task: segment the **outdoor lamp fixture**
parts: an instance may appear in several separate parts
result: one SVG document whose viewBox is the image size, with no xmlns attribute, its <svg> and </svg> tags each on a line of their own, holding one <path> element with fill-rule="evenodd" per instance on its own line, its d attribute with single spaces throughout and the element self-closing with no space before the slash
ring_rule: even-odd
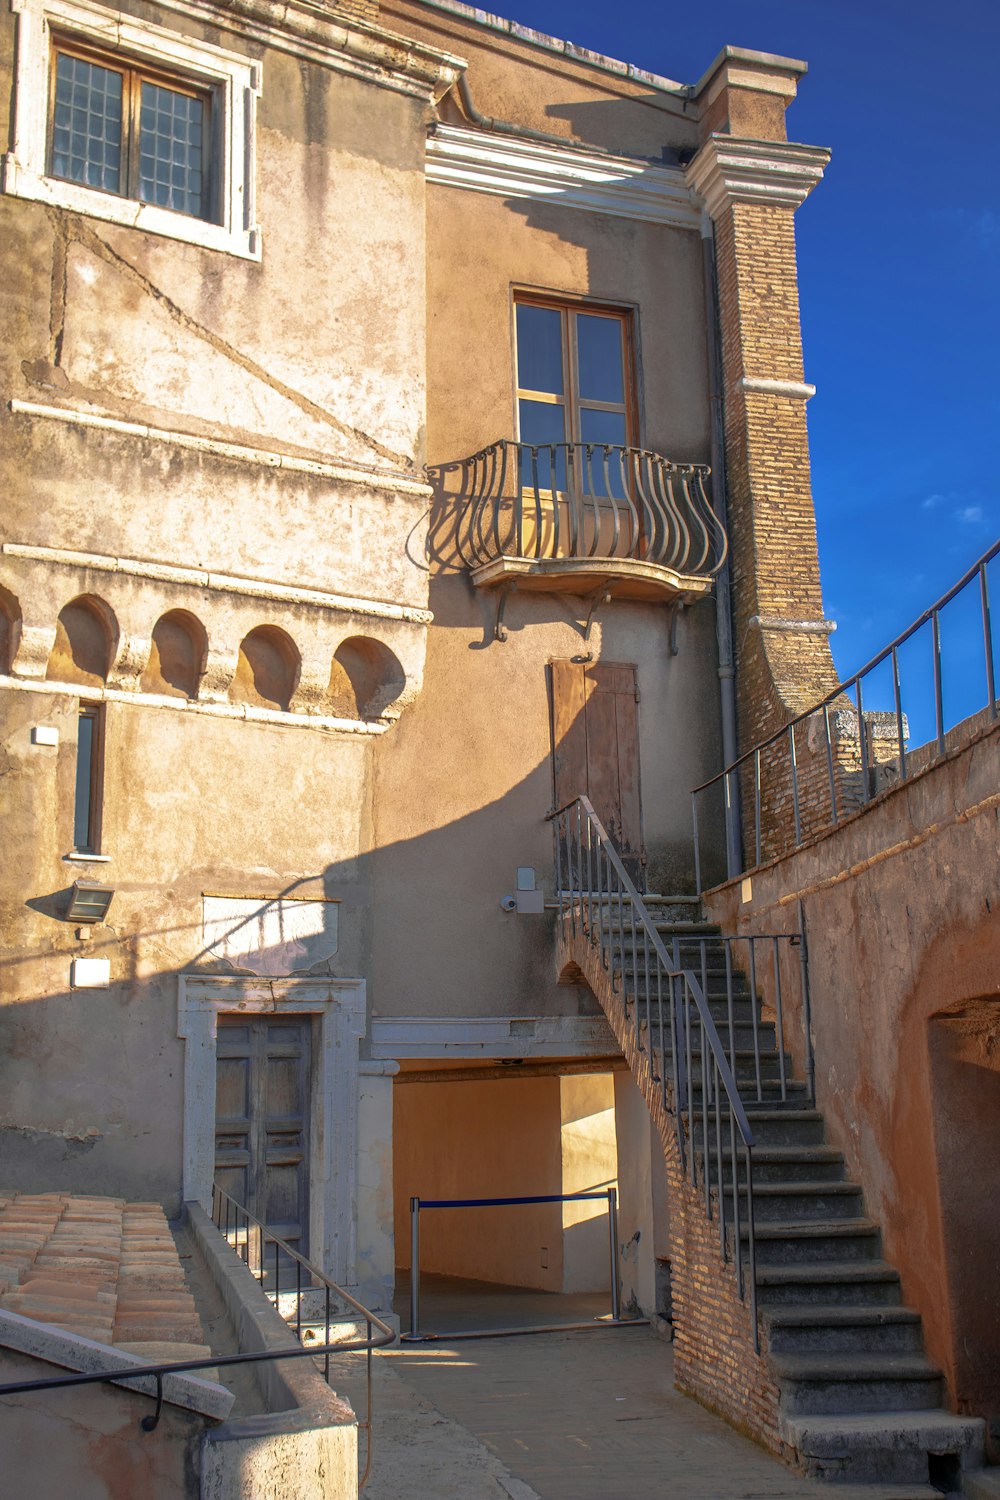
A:
<svg viewBox="0 0 1000 1500">
<path fill-rule="evenodd" d="M 113 888 L 91 880 L 80 879 L 74 882 L 69 903 L 66 912 L 66 919 L 89 925 L 102 922 L 106 916 L 115 893 Z"/>
</svg>

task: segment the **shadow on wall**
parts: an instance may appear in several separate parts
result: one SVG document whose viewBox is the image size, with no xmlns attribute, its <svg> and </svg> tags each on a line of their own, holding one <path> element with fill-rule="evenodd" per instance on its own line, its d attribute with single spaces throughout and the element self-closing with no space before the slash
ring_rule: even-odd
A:
<svg viewBox="0 0 1000 1500">
<path fill-rule="evenodd" d="M 994 1353 L 1000 1348 L 1000 1283 L 996 1274 L 1000 1252 L 1000 1226 L 997 1215 L 1000 1192 L 1000 1017 L 995 995 L 977 997 L 930 1018 L 927 1024 L 935 1140 L 946 1273 L 955 1329 L 975 1329 L 975 1339 L 955 1338 L 955 1387 L 959 1412 L 1000 1414 L 1000 1378 Z"/>
<path fill-rule="evenodd" d="M 443 825 L 282 884 L 262 876 L 244 876 L 238 894 L 274 904 L 282 898 L 323 896 L 339 912 L 339 940 L 321 932 L 299 952 L 280 938 L 262 947 L 251 942 L 237 963 L 205 945 L 202 890 L 213 890 L 212 876 L 193 870 L 165 887 L 150 876 L 142 848 L 129 860 L 117 854 L 111 881 L 116 891 L 106 922 L 80 932 L 65 914 L 71 889 L 64 884 L 30 896 L 7 915 L 13 948 L 0 962 L 9 1003 L 0 1006 L 0 1054 L 7 1059 L 0 1127 L 0 1187 L 34 1192 L 62 1189 L 159 1200 L 176 1209 L 181 1175 L 184 1045 L 177 1035 L 177 979 L 184 973 L 366 977 L 372 1009 L 394 1015 L 542 1014 L 597 1015 L 598 1005 L 588 990 L 556 985 L 552 913 L 524 920 L 503 913 L 499 901 L 513 886 L 516 867 L 532 859 L 551 888 L 550 831 L 543 817 L 549 794 L 549 768 L 545 763 L 496 802 Z M 251 766 L 234 761 L 225 771 L 234 847 L 249 850 L 246 868 L 266 868 L 267 831 L 259 826 L 265 797 Z M 107 987 L 74 986 L 70 966 L 78 961 L 109 961 Z M 155 767 L 128 788 L 133 799 L 151 798 L 145 826 L 155 828 L 160 819 Z M 336 783 L 333 758 L 330 777 L 311 782 L 316 801 L 301 814 L 321 827 L 327 799 Z M 239 916 L 230 931 L 229 952 L 239 949 Z"/>
</svg>

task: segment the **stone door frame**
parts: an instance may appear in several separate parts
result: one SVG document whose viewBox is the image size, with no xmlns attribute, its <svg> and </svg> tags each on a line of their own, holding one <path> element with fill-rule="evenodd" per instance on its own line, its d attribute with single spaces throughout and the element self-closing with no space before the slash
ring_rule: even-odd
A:
<svg viewBox="0 0 1000 1500">
<path fill-rule="evenodd" d="M 334 1280 L 346 1285 L 353 1283 L 357 1250 L 355 1203 L 358 1150 L 359 1043 L 365 1032 L 366 992 L 364 979 L 298 977 L 263 979 L 250 976 L 187 974 L 178 980 L 178 1036 L 185 1041 L 183 1131 L 183 1199 L 198 1202 L 210 1212 L 214 1166 L 217 1027 L 219 1014 L 308 1015 L 319 1017 L 310 1094 L 310 1255 Z"/>
</svg>

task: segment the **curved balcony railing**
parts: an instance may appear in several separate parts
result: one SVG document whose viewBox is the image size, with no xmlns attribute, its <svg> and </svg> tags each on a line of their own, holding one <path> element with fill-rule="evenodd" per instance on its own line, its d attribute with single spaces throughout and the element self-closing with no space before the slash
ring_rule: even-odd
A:
<svg viewBox="0 0 1000 1500">
<path fill-rule="evenodd" d="M 504 557 L 543 563 L 547 561 L 614 559 L 654 564 L 685 576 L 712 577 L 724 564 L 728 545 L 725 531 L 714 511 L 707 490 L 708 465 L 677 464 L 643 448 L 584 442 L 538 445 L 502 439 L 446 469 L 462 471 L 458 491 L 463 503 L 456 539 L 463 563 L 475 569 Z"/>
</svg>

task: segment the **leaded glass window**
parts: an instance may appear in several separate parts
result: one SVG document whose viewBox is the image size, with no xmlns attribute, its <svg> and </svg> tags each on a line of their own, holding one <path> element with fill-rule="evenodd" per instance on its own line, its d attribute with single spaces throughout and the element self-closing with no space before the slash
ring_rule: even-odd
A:
<svg viewBox="0 0 1000 1500">
<path fill-rule="evenodd" d="M 52 176 L 204 219 L 213 219 L 209 148 L 211 93 L 188 86 L 184 80 L 154 76 L 138 66 L 61 43 L 55 49 L 50 159 Z"/>
</svg>

